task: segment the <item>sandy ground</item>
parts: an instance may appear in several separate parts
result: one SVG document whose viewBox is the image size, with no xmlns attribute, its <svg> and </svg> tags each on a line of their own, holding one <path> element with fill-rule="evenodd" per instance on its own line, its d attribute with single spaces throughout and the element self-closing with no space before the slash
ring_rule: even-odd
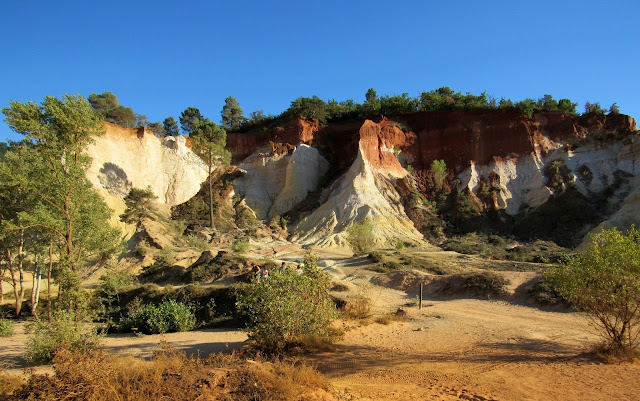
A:
<svg viewBox="0 0 640 401">
<path fill-rule="evenodd" d="M 339 399 L 353 400 L 640 400 L 640 363 L 604 364 L 587 352 L 598 342 L 598 336 L 591 330 L 584 315 L 573 312 L 551 312 L 509 302 L 469 299 L 425 300 L 423 310 L 408 305 L 415 293 L 368 284 L 375 273 L 361 269 L 365 262 L 338 254 L 322 255 L 320 263 L 336 277 L 372 299 L 374 317 L 403 309 L 407 312 L 406 320 L 385 325 L 377 323 L 364 324 L 349 322 L 343 339 L 334 350 L 308 357 L 308 361 L 329 377 L 333 390 Z M 233 330 L 205 330 L 152 336 L 114 335 L 106 337 L 102 347 L 115 354 L 132 353 L 141 357 L 150 357 L 157 348 L 157 344 L 164 340 L 181 350 L 202 355 L 240 347 L 246 338 L 244 333 Z M 25 338 L 20 325 L 15 336 L 0 339 L 0 362 L 24 366 L 23 354 Z M 283 260 L 294 260 L 301 255 L 302 249 L 294 247 L 278 248 Z M 511 277 L 526 279 L 530 273 L 515 274 Z"/>
</svg>

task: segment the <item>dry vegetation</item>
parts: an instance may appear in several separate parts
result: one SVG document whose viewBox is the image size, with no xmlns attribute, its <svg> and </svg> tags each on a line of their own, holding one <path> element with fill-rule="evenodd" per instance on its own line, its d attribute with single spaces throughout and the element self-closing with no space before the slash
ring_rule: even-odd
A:
<svg viewBox="0 0 640 401">
<path fill-rule="evenodd" d="M 100 351 L 74 353 L 67 349 L 58 353 L 53 364 L 54 376 L 34 374 L 22 386 L 16 376 L 0 375 L 0 394 L 3 400 L 132 400 L 266 400 L 288 400 L 301 399 L 303 395 L 313 393 L 317 399 L 332 399 L 325 392 L 328 386 L 327 379 L 312 368 L 296 361 L 268 361 L 258 358 L 250 359 L 234 354 L 216 354 L 204 359 L 189 357 L 166 346 L 149 361 L 128 357 L 110 356 Z"/>
</svg>

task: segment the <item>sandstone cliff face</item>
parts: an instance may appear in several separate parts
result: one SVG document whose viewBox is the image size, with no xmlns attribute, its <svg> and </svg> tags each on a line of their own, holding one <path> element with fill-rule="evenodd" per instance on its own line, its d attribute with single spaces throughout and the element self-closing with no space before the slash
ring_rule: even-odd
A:
<svg viewBox="0 0 640 401">
<path fill-rule="evenodd" d="M 297 224 L 293 229 L 293 240 L 305 244 L 312 244 L 325 247 L 335 247 L 348 249 L 345 230 L 353 223 L 367 218 L 372 222 L 375 240 L 378 246 L 392 246 L 399 240 L 411 243 L 422 243 L 422 237 L 405 214 L 400 195 L 394 187 L 396 180 L 405 176 L 407 172 L 400 164 L 396 156 L 400 146 L 406 145 L 409 137 L 400 129 L 385 120 L 378 124 L 366 120 L 359 132 L 360 139 L 358 153 L 355 160 L 347 172 L 336 181 L 324 203 L 316 210 Z"/>
<path fill-rule="evenodd" d="M 286 152 L 280 153 L 269 147 L 263 147 L 244 160 L 238 167 L 247 173 L 235 181 L 235 192 L 241 196 L 259 219 L 268 219 L 277 215 L 282 215 L 306 198 L 307 194 L 317 188 L 319 181 L 327 171 L 329 167 L 327 160 L 319 154 L 318 150 L 307 145 L 301 144 L 290 153 Z"/>
<path fill-rule="evenodd" d="M 266 144 L 270 142 L 277 143 L 284 143 L 293 145 L 297 145 L 301 143 L 307 144 L 311 144 L 314 138 L 314 134 L 318 131 L 319 125 L 317 122 L 301 119 L 297 119 L 289 122 L 285 127 L 278 127 L 270 131 L 257 133 L 227 133 L 227 148 L 232 154 L 232 161 L 237 164 Z"/>
<path fill-rule="evenodd" d="M 144 188 L 149 187 L 158 198 L 159 203 L 173 206 L 186 201 L 196 194 L 200 188 L 200 184 L 206 179 L 207 171 L 204 164 L 186 145 L 184 137 L 159 139 L 149 131 L 142 129 L 126 129 L 114 124 L 104 123 L 106 131 L 104 135 L 96 138 L 94 143 L 88 146 L 87 153 L 92 159 L 92 163 L 87 173 L 89 179 L 111 208 L 115 210 L 115 218 L 124 211 L 123 199 L 132 187 Z"/>
</svg>

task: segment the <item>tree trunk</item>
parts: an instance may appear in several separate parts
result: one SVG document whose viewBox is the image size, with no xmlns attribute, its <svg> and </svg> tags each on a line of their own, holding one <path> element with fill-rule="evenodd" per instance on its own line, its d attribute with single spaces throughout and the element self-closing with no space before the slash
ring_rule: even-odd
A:
<svg viewBox="0 0 640 401">
<path fill-rule="evenodd" d="M 0 270 L 0 305 L 4 300 L 4 293 L 3 286 L 5 270 L 6 269 L 2 268 Z"/>
<path fill-rule="evenodd" d="M 49 252 L 49 262 L 47 276 L 47 307 L 48 321 L 51 322 L 52 318 L 52 306 L 51 285 L 51 278 L 52 268 L 53 260 L 52 262 L 53 248 L 53 243 L 54 242 L 50 241 Z"/>
<path fill-rule="evenodd" d="M 19 296 L 18 283 L 16 277 L 16 272 L 13 263 L 13 256 L 10 249 L 6 249 L 7 267 L 9 271 L 11 282 L 10 280 L 10 284 L 13 288 L 14 297 L 15 301 L 15 306 L 16 316 L 19 314 L 21 305 L 19 301 Z"/>
<path fill-rule="evenodd" d="M 32 306 L 35 301 L 35 291 L 34 291 L 36 287 L 36 279 L 37 259 L 37 254 L 35 257 L 35 261 L 34 270 L 32 276 L 32 285 L 31 300 L 31 304 Z"/>
<path fill-rule="evenodd" d="M 41 274 L 42 270 L 41 265 L 37 263 L 37 257 L 34 272 L 34 285 L 32 289 L 32 294 L 36 294 L 32 296 L 32 303 L 31 312 L 34 317 L 39 320 L 37 312 L 37 307 L 39 302 L 41 283 Z"/>
<path fill-rule="evenodd" d="M 18 249 L 18 265 L 20 284 L 20 288 L 19 299 L 16 300 L 16 317 L 19 316 L 22 306 L 24 295 L 25 290 L 24 285 L 24 274 L 23 265 L 24 257 L 23 253 L 24 237 L 24 230 L 20 229 L 20 237 Z"/>
<path fill-rule="evenodd" d="M 214 212 L 213 203 L 212 182 L 212 164 L 213 162 L 211 154 L 209 158 L 208 169 L 209 177 L 208 181 L 209 187 L 209 196 L 210 218 L 210 228 L 214 229 Z"/>
</svg>

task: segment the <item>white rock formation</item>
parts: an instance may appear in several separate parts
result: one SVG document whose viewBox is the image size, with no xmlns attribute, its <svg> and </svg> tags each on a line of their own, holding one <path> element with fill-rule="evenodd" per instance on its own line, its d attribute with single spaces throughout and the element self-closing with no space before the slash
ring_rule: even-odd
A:
<svg viewBox="0 0 640 401">
<path fill-rule="evenodd" d="M 335 183 L 327 201 L 293 228 L 293 240 L 305 244 L 311 244 L 322 247 L 349 249 L 346 239 L 346 229 L 354 222 L 369 218 L 372 223 L 376 246 L 393 246 L 398 239 L 411 243 L 423 243 L 422 236 L 416 229 L 405 213 L 398 193 L 394 188 L 393 184 L 397 178 L 401 178 L 407 173 L 399 174 L 382 169 L 374 169 L 364 157 L 361 147 L 356 159 L 348 171 Z"/>
<path fill-rule="evenodd" d="M 123 228 L 117 216 L 124 211 L 123 199 L 132 187 L 150 188 L 157 197 L 159 203 L 173 206 L 187 201 L 199 191 L 201 183 L 207 178 L 207 171 L 203 162 L 186 145 L 184 137 L 172 138 L 159 138 L 148 131 L 144 132 L 136 129 L 126 129 L 114 124 L 105 123 L 106 133 L 96 138 L 93 144 L 88 146 L 87 153 L 92 159 L 92 163 L 87 172 L 87 177 L 109 205 L 115 212 L 113 222 Z"/>
<path fill-rule="evenodd" d="M 291 155 L 274 155 L 270 149 L 264 148 L 260 149 L 242 162 L 238 168 L 246 171 L 245 175 L 235 181 L 234 191 L 243 198 L 248 206 L 253 209 L 259 219 L 267 219 L 287 212 L 300 202 L 305 199 L 308 193 L 315 190 L 321 177 L 328 171 L 329 164 L 325 158 L 320 155 L 317 149 L 302 144 L 296 147 Z"/>
</svg>

